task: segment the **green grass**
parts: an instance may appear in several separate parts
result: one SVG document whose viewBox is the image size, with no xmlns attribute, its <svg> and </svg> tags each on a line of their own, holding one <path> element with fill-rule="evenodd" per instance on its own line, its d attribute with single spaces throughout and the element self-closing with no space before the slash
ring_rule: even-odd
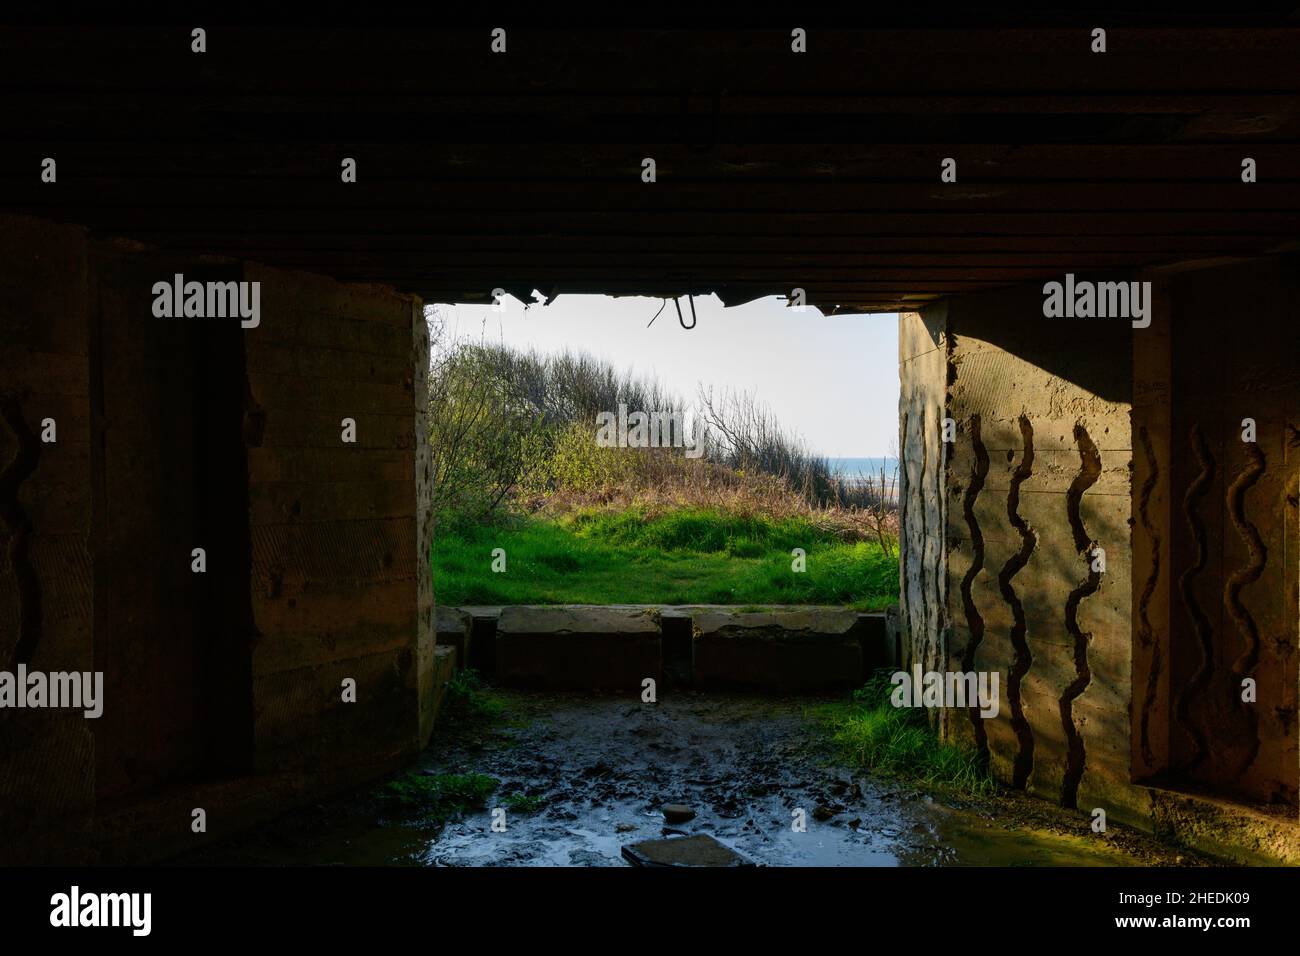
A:
<svg viewBox="0 0 1300 956">
<path fill-rule="evenodd" d="M 426 823 L 441 824 L 454 815 L 483 807 L 487 798 L 500 785 L 496 779 L 482 774 L 450 774 L 428 775 L 417 772 L 406 772 L 387 782 L 380 792 L 385 800 L 406 812 L 420 814 Z"/>
<path fill-rule="evenodd" d="M 924 709 L 893 707 L 889 697 L 894 688 L 889 682 L 889 672 L 880 672 L 846 702 L 821 706 L 814 711 L 840 759 L 853 766 L 930 785 L 938 785 L 973 794 L 992 794 L 996 786 L 977 750 L 939 742 L 927 722 Z"/>
<path fill-rule="evenodd" d="M 528 795 L 516 792 L 505 797 L 502 804 L 513 813 L 529 814 L 539 812 L 545 805 L 545 800 L 542 796 Z"/>
<path fill-rule="evenodd" d="M 438 528 L 432 554 L 435 588 L 439 601 L 451 605 L 494 604 L 597 604 L 634 603 L 760 605 L 785 604 L 843 605 L 860 610 L 878 610 L 898 601 L 898 562 L 873 542 L 844 543 L 804 519 L 730 515 L 716 510 L 685 509 L 650 518 L 634 508 L 622 512 L 586 511 L 558 520 L 527 518 L 502 526 L 443 525 Z M 806 572 L 792 572 L 792 548 L 803 548 L 807 555 Z M 506 550 L 506 572 L 494 573 L 491 567 L 493 548 Z"/>
<path fill-rule="evenodd" d="M 456 672 L 447 685 L 449 696 L 449 704 L 452 709 L 462 711 L 468 718 L 492 721 L 502 717 L 505 707 L 504 702 L 485 687 L 476 670 L 472 668 L 465 668 Z"/>
</svg>

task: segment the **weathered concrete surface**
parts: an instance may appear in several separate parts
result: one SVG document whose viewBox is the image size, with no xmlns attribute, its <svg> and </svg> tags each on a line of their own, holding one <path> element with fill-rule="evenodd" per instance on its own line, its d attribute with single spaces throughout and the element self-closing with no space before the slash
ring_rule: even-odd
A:
<svg viewBox="0 0 1300 956">
<path fill-rule="evenodd" d="M 634 865 L 652 867 L 743 867 L 754 866 L 752 862 L 706 833 L 693 836 L 641 841 L 622 848 L 622 856 Z"/>
<path fill-rule="evenodd" d="M 431 723 L 435 725 L 446 701 L 449 684 L 455 675 L 457 654 L 453 647 L 438 646 L 434 649 L 429 675 Z"/>
<path fill-rule="evenodd" d="M 649 622 L 658 630 L 665 619 L 693 622 L 689 669 L 680 676 L 696 683 L 771 689 L 813 689 L 857 686 L 875 668 L 894 664 L 883 614 L 866 614 L 835 607 L 776 606 L 760 611 L 742 611 L 727 605 L 569 605 L 531 608 L 472 607 L 439 610 L 439 641 L 457 642 L 468 630 L 467 621 L 494 621 L 500 640 L 505 627 L 550 635 L 547 642 L 532 645 L 528 663 L 510 662 L 511 672 L 498 674 L 505 682 L 525 682 L 535 686 L 582 688 L 585 673 L 594 673 L 600 682 L 590 687 L 610 686 L 606 666 L 587 662 L 573 671 L 573 656 L 589 645 L 596 660 L 607 660 L 612 652 L 591 637 L 597 634 L 649 635 Z M 522 652 L 517 644 L 494 654 L 495 668 L 508 658 L 517 661 Z M 651 655 L 647 646 L 643 665 L 649 666 Z M 549 648 L 558 651 L 557 656 L 545 656 Z"/>
<path fill-rule="evenodd" d="M 767 612 L 709 611 L 694 615 L 693 682 L 702 686 L 733 686 L 789 691 L 857 687 L 863 678 L 862 623 L 855 612 L 799 609 Z"/>
<path fill-rule="evenodd" d="M 0 537 L 0 669 L 12 671 L 18 659 L 39 670 L 94 671 L 93 617 L 91 464 L 88 263 L 84 230 L 24 218 L 0 217 L 0 341 Z M 86 833 L 93 807 L 95 779 L 93 725 L 79 710 L 6 710 L 0 718 L 0 863 L 20 863 L 52 856 L 78 862 L 85 859 Z M 57 443 L 41 442 L 42 422 L 49 417 L 57 423 Z"/>
<path fill-rule="evenodd" d="M 1002 687 L 1001 713 L 993 720 L 944 711 L 944 734 L 988 749 L 995 772 L 1011 784 L 1067 805 L 1107 806 L 1112 814 L 1139 813 L 1141 801 L 1129 785 L 1128 689 L 1130 656 L 1128 531 L 1130 480 L 1128 322 L 1043 319 L 1041 293 L 1037 286 L 953 300 L 923 323 L 942 345 L 943 362 L 907 365 L 903 374 L 922 378 L 904 389 L 929 394 L 942 387 L 941 417 L 954 421 L 957 439 L 946 445 L 942 482 L 947 507 L 904 515 L 904 568 L 917 569 L 903 600 L 923 605 L 937 593 L 941 614 L 911 608 L 905 613 L 913 653 L 928 669 L 998 671 Z M 938 528 L 926 523 L 925 535 L 944 542 L 944 561 L 918 552 L 919 518 L 939 519 Z M 1106 549 L 1106 573 L 1094 575 L 1089 568 L 1094 545 Z M 917 636 L 915 626 L 932 618 L 948 624 Z"/>
<path fill-rule="evenodd" d="M 904 464 L 902 558 L 904 657 L 934 669 L 998 671 L 1002 684 L 1002 713 L 990 721 L 944 711 L 942 733 L 987 749 L 996 774 L 1029 793 L 1152 828 L 1164 828 L 1224 856 L 1236 844 L 1242 859 L 1290 860 L 1296 856 L 1297 702 L 1296 446 L 1300 446 L 1300 360 L 1289 325 L 1300 297 L 1293 258 L 1244 264 L 1172 269 L 1127 277 L 1153 282 L 1152 327 L 1134 330 L 1126 319 L 1045 319 L 1037 286 L 966 296 L 900 321 Z M 1249 336 L 1227 334 L 1222 324 L 1242 287 L 1264 304 Z M 957 438 L 942 453 L 915 420 L 952 418 Z M 927 501 L 931 466 L 942 454 L 945 507 Z M 1245 677 L 1257 680 L 1258 705 L 1242 705 Z M 1257 421 L 1258 441 L 1240 440 L 1245 416 Z M 1184 798 L 1142 784 L 1200 792 Z M 1105 551 L 1105 571 L 1094 570 L 1098 546 Z"/>
<path fill-rule="evenodd" d="M 262 283 L 262 324 L 245 332 L 248 378 L 249 513 L 252 532 L 255 625 L 259 636 L 253 651 L 255 765 L 259 771 L 377 761 L 415 751 L 431 723 L 431 595 L 422 585 L 421 535 L 429 532 L 418 520 L 414 358 L 426 350 L 413 342 L 415 300 L 379 287 L 348 286 L 315 276 L 249 265 L 245 277 Z M 356 421 L 356 443 L 342 442 L 342 419 Z M 355 679 L 357 703 L 343 702 L 341 684 Z"/>
<path fill-rule="evenodd" d="M 1245 802 L 1286 806 L 1293 817 L 1300 808 L 1297 749 L 1297 659 L 1300 606 L 1297 541 L 1300 537 L 1300 354 L 1295 323 L 1300 311 L 1300 260 L 1292 258 L 1177 271 L 1168 276 L 1175 333 L 1169 341 L 1172 397 L 1166 434 L 1150 423 L 1162 447 L 1153 447 L 1155 467 L 1170 476 L 1173 520 L 1166 537 L 1172 574 L 1155 580 L 1154 591 L 1168 597 L 1170 638 L 1159 649 L 1171 689 L 1168 756 L 1157 776 L 1170 784 Z M 1239 329 L 1226 318 L 1240 311 L 1231 301 L 1232 290 L 1249 289 L 1252 303 Z M 1247 418 L 1253 423 L 1253 441 L 1243 440 Z M 1244 700 L 1247 681 L 1254 682 L 1253 701 Z M 1154 713 L 1158 699 L 1143 709 Z M 1142 581 L 1151 581 L 1149 563 Z"/>
<path fill-rule="evenodd" d="M 1189 846 L 1222 859 L 1244 865 L 1300 865 L 1300 842 L 1296 838 L 1296 821 L 1287 813 L 1263 813 L 1238 803 L 1197 795 L 1153 789 L 1149 791 L 1151 799 L 1150 812 L 1153 832 L 1178 845 Z"/>
<path fill-rule="evenodd" d="M 946 602 L 945 551 L 942 545 L 947 503 L 943 488 L 943 469 L 948 446 L 940 440 L 945 401 L 947 341 L 947 301 L 942 301 L 924 313 L 899 313 L 900 402 L 899 407 L 900 446 L 899 503 L 900 517 L 900 588 L 904 655 L 900 666 L 909 671 L 916 662 L 926 670 L 936 669 L 936 663 L 947 658 L 948 627 Z"/>
<path fill-rule="evenodd" d="M 421 301 L 413 296 L 409 301 L 410 350 L 407 367 L 413 380 L 410 395 L 414 418 L 413 476 L 415 496 L 415 542 L 414 568 L 416 584 L 416 675 L 418 708 L 417 747 L 422 748 L 428 744 L 437 716 L 439 686 L 435 676 L 435 600 L 431 559 L 434 530 L 432 451 L 428 442 L 428 375 L 430 364 L 429 328 Z"/>
<path fill-rule="evenodd" d="M 134 243 L 99 240 L 89 245 L 96 334 L 90 358 L 99 387 L 93 399 L 92 492 L 98 517 L 95 530 L 95 660 L 104 673 L 105 715 L 95 723 L 97 800 L 129 798 L 178 782 L 250 771 L 251 720 L 250 663 L 253 628 L 249 583 L 249 471 L 243 434 L 246 394 L 242 331 L 238 322 L 153 316 L 153 285 L 158 279 L 183 273 L 188 281 L 241 281 L 240 263 L 163 255 Z M 205 570 L 193 571 L 193 549 L 202 549 Z"/>
<path fill-rule="evenodd" d="M 136 242 L 87 239 L 82 230 L 0 216 L 0 252 L 23 268 L 0 269 L 3 421 L 0 430 L 0 504 L 7 519 L 0 533 L 0 668 L 22 660 L 35 670 L 104 672 L 104 713 L 93 722 L 67 710 L 22 711 L 0 721 L 0 852 L 5 860 L 82 861 L 95 856 L 96 834 L 85 832 L 95 807 L 112 799 L 117 813 L 152 804 L 157 794 L 206 778 L 238 791 L 287 773 L 327 786 L 330 779 L 358 780 L 416 752 L 433 724 L 433 627 L 426 527 L 419 523 L 422 453 L 414 435 L 427 335 L 418 300 L 375 287 L 350 287 L 317 277 L 209 257 L 168 255 Z M 153 284 L 180 272 L 189 281 L 260 282 L 260 325 L 244 330 L 236 319 L 158 318 L 152 314 Z M 342 442 L 342 418 L 356 419 L 357 443 Z M 357 704 L 342 702 L 343 679 L 357 682 Z M 41 834 L 30 858 L 14 834 Z M 57 441 L 39 442 L 45 418 L 54 419 Z M 191 570 L 194 548 L 204 549 L 205 571 Z"/>
<path fill-rule="evenodd" d="M 495 671 L 497 679 L 506 685 L 552 688 L 639 690 L 645 678 L 661 679 L 661 640 L 657 614 L 651 610 L 587 607 L 506 606 L 497 622 L 495 646 Z"/>
<path fill-rule="evenodd" d="M 435 621 L 436 641 L 438 647 L 451 647 L 455 653 L 455 669 L 462 669 L 468 666 L 471 644 L 473 616 L 466 609 L 451 607 L 439 604 L 436 609 Z"/>
</svg>

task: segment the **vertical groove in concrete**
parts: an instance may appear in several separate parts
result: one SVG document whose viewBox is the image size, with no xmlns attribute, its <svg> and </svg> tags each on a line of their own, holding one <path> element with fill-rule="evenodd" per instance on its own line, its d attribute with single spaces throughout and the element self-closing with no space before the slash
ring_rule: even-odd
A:
<svg viewBox="0 0 1300 956">
<path fill-rule="evenodd" d="M 1102 575 L 1091 567 L 1093 542 L 1083 522 L 1081 510 L 1083 494 L 1097 481 L 1101 471 L 1101 460 L 1097 447 L 1082 424 L 1075 424 L 1074 435 L 1080 456 L 1080 469 L 1066 495 L 1067 514 L 1076 551 L 1089 563 L 1089 571 L 1084 581 L 1069 594 L 1065 608 L 1065 625 L 1074 643 L 1075 679 L 1066 687 L 1059 701 L 1060 715 L 1067 743 L 1067 756 L 1065 772 L 1062 779 L 1061 805 L 1070 808 L 1076 808 L 1078 787 L 1086 764 L 1086 748 L 1073 717 L 1073 702 L 1084 692 L 1092 680 L 1087 653 L 1092 634 L 1081 630 L 1078 621 L 1078 608 L 1083 599 L 1099 590 Z"/>
<path fill-rule="evenodd" d="M 1268 552 L 1256 526 L 1245 515 L 1245 495 L 1265 471 L 1267 461 L 1256 443 L 1245 443 L 1246 453 L 1250 459 L 1229 487 L 1226 496 L 1228 515 L 1249 552 L 1249 563 L 1231 574 L 1224 586 L 1224 604 L 1247 645 L 1232 666 L 1235 684 L 1239 687 L 1242 679 L 1252 675 L 1259 660 L 1260 642 L 1258 628 L 1252 615 L 1242 602 L 1240 595 L 1243 588 L 1260 579 L 1267 563 Z M 1243 712 L 1250 729 L 1251 743 L 1244 767 L 1250 766 L 1258 755 L 1260 743 L 1255 705 L 1244 703 L 1238 694 L 1234 701 Z"/>
<path fill-rule="evenodd" d="M 977 499 L 983 489 L 989 469 L 989 458 L 981 436 L 981 415 L 973 414 L 970 420 L 970 431 L 975 460 L 963 501 L 963 512 L 972 544 L 972 562 L 961 583 L 960 591 L 970 636 L 962 663 L 963 671 L 974 672 L 976 655 L 984 636 L 985 623 L 975 604 L 972 593 L 973 582 L 984 567 L 985 551 L 983 535 L 974 510 Z M 987 760 L 988 750 L 987 733 L 977 705 L 967 708 L 981 757 Z"/>
<path fill-rule="evenodd" d="M 1021 684 L 1032 663 L 1032 655 L 1026 639 L 1027 625 L 1024 608 L 1012 585 L 1012 580 L 1027 564 L 1037 545 L 1037 537 L 1028 523 L 1019 513 L 1020 486 L 1032 476 L 1034 459 L 1033 428 L 1027 416 L 1023 414 L 1018 419 L 1023 443 L 1022 458 L 1013 475 L 1008 495 L 1007 508 L 1008 519 L 1023 541 L 1020 550 L 1007 561 L 999 575 L 1000 592 L 1013 613 L 1013 625 L 1009 634 L 1014 653 L 1008 679 L 1008 698 L 1012 713 L 1011 723 L 1019 744 L 1013 767 L 1012 786 L 1017 789 L 1024 789 L 1033 765 L 1034 740 L 1032 730 L 1025 716 L 1021 695 Z"/>
<path fill-rule="evenodd" d="M 19 634 L 15 648 L 13 666 L 30 663 L 40 640 L 42 615 L 41 587 L 30 554 L 32 528 L 30 519 L 19 501 L 19 488 L 34 472 L 39 461 L 41 444 L 25 422 L 19 400 L 15 395 L 6 394 L 0 402 L 0 415 L 13 435 L 17 446 L 15 455 L 0 473 L 0 515 L 9 533 L 8 560 L 17 585 L 19 617 Z"/>
<path fill-rule="evenodd" d="M 1199 424 L 1192 425 L 1189 441 L 1193 456 L 1201 470 L 1188 487 L 1182 499 L 1183 512 L 1196 548 L 1197 559 L 1179 577 L 1179 596 L 1192 621 L 1201 655 L 1201 659 L 1195 672 L 1178 694 L 1175 713 L 1180 726 L 1192 741 L 1195 750 L 1187 762 L 1187 766 L 1195 766 L 1204 760 L 1208 753 L 1207 739 L 1190 715 L 1190 703 L 1208 684 L 1213 662 L 1212 634 L 1209 621 L 1197 602 L 1192 590 L 1194 580 L 1206 567 L 1208 560 L 1207 532 L 1197 510 L 1198 504 L 1208 491 L 1216 469 Z"/>
<path fill-rule="evenodd" d="M 1149 767 L 1156 766 L 1156 760 L 1150 740 L 1151 715 L 1155 704 L 1163 662 L 1163 652 L 1159 636 L 1154 630 L 1150 617 L 1150 605 L 1158 586 L 1161 575 L 1160 550 L 1163 543 L 1158 528 L 1151 519 L 1150 510 L 1151 499 L 1159 483 L 1160 470 L 1148 428 L 1144 425 L 1139 427 L 1139 439 L 1147 459 L 1148 475 L 1139 490 L 1137 508 L 1140 522 L 1151 543 L 1151 566 L 1138 600 L 1137 633 L 1142 646 L 1148 651 L 1149 667 L 1140 712 L 1140 745 L 1144 763 Z"/>
</svg>

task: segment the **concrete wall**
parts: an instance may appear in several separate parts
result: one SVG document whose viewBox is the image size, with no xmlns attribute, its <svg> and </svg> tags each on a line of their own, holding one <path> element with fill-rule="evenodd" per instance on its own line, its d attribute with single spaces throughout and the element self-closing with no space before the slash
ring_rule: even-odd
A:
<svg viewBox="0 0 1300 956">
<path fill-rule="evenodd" d="M 92 467 L 87 489 L 94 499 L 94 667 L 105 674 L 105 712 L 92 724 L 97 746 L 96 794 L 99 800 L 123 798 L 181 780 L 247 769 L 248 694 L 247 471 L 240 434 L 240 410 L 243 396 L 242 335 L 238 322 L 153 318 L 153 283 L 181 272 L 189 280 L 239 280 L 239 264 L 168 257 L 131 243 L 96 241 L 89 245 L 91 295 Z M 204 548 L 207 570 L 199 575 L 190 570 L 193 548 Z"/>
<path fill-rule="evenodd" d="M 1045 319 L 1040 284 L 958 298 L 900 318 L 901 436 L 903 449 L 902 618 L 909 658 L 935 670 L 998 671 L 1002 684 L 1001 714 L 989 721 L 943 713 L 943 734 L 987 749 L 993 771 L 1010 784 L 1084 811 L 1103 806 L 1110 817 L 1205 839 L 1205 821 L 1274 808 L 1242 825 L 1243 858 L 1296 858 L 1299 843 L 1276 826 L 1295 816 L 1297 757 L 1297 450 L 1300 446 L 1300 352 L 1290 329 L 1298 301 L 1295 262 L 1280 260 L 1156 271 L 1132 278 L 1153 282 L 1152 327 L 1134 330 L 1124 319 Z M 944 451 L 930 433 L 931 418 L 952 418 L 957 437 Z M 929 500 L 931 462 L 942 460 L 943 504 Z M 1259 682 L 1258 706 L 1241 704 L 1241 680 L 1248 675 Z M 1241 442 L 1241 418 L 1257 419 L 1258 443 Z M 1248 324 L 1234 324 L 1244 296 L 1254 303 Z M 1105 571 L 1092 570 L 1096 546 L 1105 550 Z"/>
<path fill-rule="evenodd" d="M 431 665 L 432 607 L 420 607 L 421 562 L 417 518 L 413 315 L 421 311 L 419 303 L 377 287 L 346 286 L 324 278 L 249 265 L 245 277 L 262 283 L 263 322 L 245 334 L 248 375 L 246 410 L 255 641 L 252 658 L 255 766 L 260 771 L 361 761 L 387 762 L 419 744 L 421 631 L 426 636 L 426 663 Z M 343 703 L 341 685 L 346 677 L 356 680 L 357 704 Z M 356 421 L 356 443 L 342 442 L 344 418 Z"/>
<path fill-rule="evenodd" d="M 1135 711 L 1139 732 L 1133 756 L 1137 777 L 1251 803 L 1297 806 L 1297 531 L 1297 481 L 1300 446 L 1300 349 L 1294 333 L 1300 289 L 1294 258 L 1170 270 L 1155 276 L 1165 289 L 1168 320 L 1161 335 L 1134 337 L 1143 399 L 1133 414 L 1141 451 L 1135 463 L 1136 522 L 1133 542 L 1139 573 L 1134 582 L 1137 633 Z M 1256 702 L 1242 701 L 1242 681 L 1256 681 Z M 1255 420 L 1256 441 L 1243 441 L 1243 419 Z"/>
<path fill-rule="evenodd" d="M 954 420 L 955 440 L 947 445 L 940 482 L 945 505 L 928 509 L 926 540 L 943 548 L 942 561 L 918 550 L 912 494 L 904 518 L 904 566 L 942 596 L 942 612 L 923 612 L 920 619 L 947 621 L 947 629 L 918 634 L 911 587 L 904 589 L 904 618 L 913 648 L 935 641 L 942 652 L 921 657 L 926 669 L 997 671 L 1001 682 L 1001 710 L 994 720 L 945 712 L 945 735 L 987 749 L 994 772 L 1008 783 L 1069 806 L 1134 806 L 1127 787 L 1129 772 L 1128 693 L 1130 660 L 1129 477 L 1130 472 L 1128 323 L 1120 321 L 1044 319 L 1038 286 L 956 299 L 900 320 L 904 330 L 923 323 L 940 349 L 928 363 L 903 363 L 903 394 L 938 394 L 943 408 L 930 414 Z M 1096 545 L 1105 549 L 1106 573 L 1090 570 Z M 927 455 L 937 459 L 943 442 L 930 438 Z"/>
<path fill-rule="evenodd" d="M 943 542 L 947 503 L 943 488 L 948 447 L 940 439 L 945 403 L 948 346 L 947 331 L 947 302 L 942 302 L 925 314 L 901 313 L 899 333 L 900 366 L 900 456 L 899 499 L 901 530 L 900 585 L 905 669 L 919 663 L 924 670 L 941 669 L 948 656 L 946 555 Z"/>
<path fill-rule="evenodd" d="M 83 230 L 0 216 L 0 340 L 5 344 L 0 353 L 0 669 L 13 671 L 21 661 L 38 670 L 93 670 L 94 657 L 91 633 L 93 593 L 91 555 L 90 432 L 87 255 Z M 94 735 L 81 713 L 62 710 L 21 710 L 0 715 L 0 859 L 25 860 L 47 853 L 79 861 L 94 802 Z M 41 442 L 42 422 L 47 417 L 57 421 L 56 443 Z"/>
<path fill-rule="evenodd" d="M 65 710 L 4 711 L 0 728 L 0 861 L 94 859 L 99 816 L 190 789 L 241 780 L 284 805 L 295 774 L 319 787 L 377 772 L 412 754 L 429 739 L 434 695 L 433 599 L 428 561 L 429 456 L 422 429 L 429 343 L 420 301 L 386 290 L 225 260 L 180 258 L 128 242 L 88 240 L 81 230 L 0 216 L 0 372 L 0 669 L 104 671 L 104 715 L 96 721 Z M 152 285 L 179 272 L 188 279 L 261 282 L 261 322 L 249 330 L 234 319 L 160 319 L 152 316 Z M 40 444 L 41 420 L 57 419 L 57 444 Z M 191 550 L 206 550 L 206 573 L 191 572 Z M 356 443 L 342 441 L 343 418 L 356 422 Z M 341 698 L 344 678 L 356 681 L 356 704 Z M 222 800 L 238 803 L 242 790 L 222 784 Z M 190 833 L 186 808 L 171 836 Z M 23 846 L 22 834 L 40 834 L 41 845 Z M 141 839 L 166 823 L 150 817 Z"/>
</svg>

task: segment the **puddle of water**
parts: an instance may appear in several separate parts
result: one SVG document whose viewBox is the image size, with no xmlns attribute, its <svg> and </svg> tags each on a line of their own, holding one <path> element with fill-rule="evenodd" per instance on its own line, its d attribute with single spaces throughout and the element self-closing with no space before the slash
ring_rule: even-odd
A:
<svg viewBox="0 0 1300 956">
<path fill-rule="evenodd" d="M 501 782 L 485 808 L 448 823 L 440 832 L 335 803 L 304 811 L 238 839 L 194 853 L 186 862 L 450 866 L 624 866 L 622 846 L 671 834 L 709 834 L 757 864 L 771 866 L 896 866 L 900 865 L 1097 866 L 1146 863 L 1101 840 L 1044 829 L 999 812 L 993 820 L 975 811 L 925 799 L 911 788 L 828 765 L 806 710 L 809 700 L 676 693 L 654 705 L 610 697 L 504 694 L 511 725 L 494 732 L 444 733 L 422 757 L 418 767 L 432 774 L 484 773 Z M 667 828 L 661 810 L 668 803 L 684 803 L 697 813 L 691 821 Z M 508 795 L 525 793 L 542 807 L 531 813 L 509 810 Z M 506 830 L 494 833 L 492 809 L 506 806 Z M 791 827 L 800 809 L 806 821 L 805 833 Z"/>
</svg>

